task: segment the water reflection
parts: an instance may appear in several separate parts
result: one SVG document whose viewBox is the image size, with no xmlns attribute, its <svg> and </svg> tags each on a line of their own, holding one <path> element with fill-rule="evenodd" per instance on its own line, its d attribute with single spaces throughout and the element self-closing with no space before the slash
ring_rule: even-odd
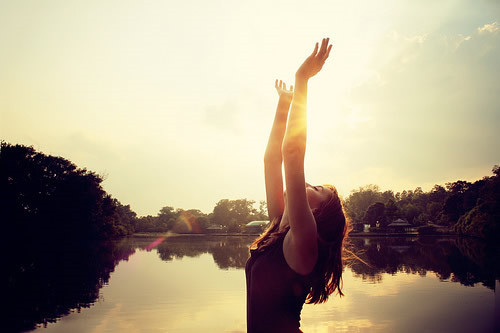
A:
<svg viewBox="0 0 500 333">
<path fill-rule="evenodd" d="M 19 246 L 14 247 L 10 241 L 4 241 L 2 245 L 2 261 L 6 273 L 2 274 L 2 284 L 4 301 L 7 306 L 3 313 L 2 330 L 15 332 L 33 329 L 36 324 L 46 325 L 69 313 L 73 310 L 79 311 L 83 308 L 89 307 L 98 299 L 100 287 L 107 283 L 111 273 L 119 261 L 127 259 L 134 251 L 133 245 L 126 241 L 112 242 L 75 243 L 70 240 L 59 242 L 57 244 L 31 240 L 27 243 L 20 239 Z"/>
<path fill-rule="evenodd" d="M 401 272 L 416 274 L 424 276 L 429 272 L 433 272 L 442 280 L 449 280 L 469 286 L 480 283 L 491 289 L 495 290 L 495 280 L 500 277 L 499 267 L 500 259 L 498 247 L 471 238 L 439 238 L 433 237 L 417 238 L 386 237 L 388 238 L 351 238 L 353 252 L 361 258 L 366 264 L 357 260 L 353 260 L 351 266 L 352 271 L 360 277 L 375 282 L 380 281 L 383 273 L 395 274 Z"/>
<path fill-rule="evenodd" d="M 185 256 L 192 257 L 196 257 L 204 253 L 208 253 L 212 254 L 214 260 L 220 269 L 239 268 L 244 268 L 249 255 L 248 248 L 254 237 L 250 236 L 230 236 L 226 237 L 214 236 L 178 236 L 168 238 L 158 245 L 157 250 L 161 259 L 165 261 L 169 261 L 175 258 L 181 258 Z"/>
<path fill-rule="evenodd" d="M 254 238 L 247 236 L 178 236 L 166 238 L 154 248 L 150 247 L 156 238 L 135 238 L 112 242 L 85 244 L 66 242 L 59 244 L 48 244 L 32 242 L 15 247 L 3 245 L 2 259 L 8 271 L 3 276 L 2 284 L 8 307 L 2 327 L 4 331 L 20 331 L 33 329 L 37 324 L 46 325 L 71 312 L 92 306 L 99 299 L 99 291 L 108 281 L 117 264 L 123 260 L 127 260 L 137 249 L 148 251 L 169 263 L 185 257 L 196 258 L 204 254 L 211 255 L 219 270 L 243 269 L 248 256 L 248 247 Z M 500 278 L 499 247 L 471 239 L 439 238 L 412 238 L 388 237 L 384 238 L 351 238 L 353 250 L 364 262 L 353 260 L 350 269 L 358 280 L 373 283 L 383 283 L 388 274 L 408 273 L 417 278 L 432 272 L 441 280 L 457 282 L 468 287 L 479 283 L 490 289 L 495 289 L 495 280 Z M 411 275 L 400 275 L 400 279 L 409 281 Z M 184 265 L 186 261 L 177 261 L 176 265 Z M 159 268 L 154 265 L 152 274 Z M 191 297 L 203 297 L 195 294 Z M 208 296 L 212 291 L 206 290 Z M 384 290 L 390 287 L 386 284 Z M 245 294 L 243 289 L 240 296 Z"/>
<path fill-rule="evenodd" d="M 429 272 L 433 272 L 442 280 L 449 280 L 469 286 L 480 283 L 491 289 L 495 289 L 495 280 L 500 278 L 499 264 L 500 258 L 498 246 L 485 243 L 479 240 L 469 238 L 405 237 L 352 237 L 350 249 L 360 260 L 353 259 L 349 261 L 351 269 L 355 274 L 363 279 L 373 282 L 380 281 L 383 273 L 395 274 L 399 272 L 409 273 L 424 276 Z M 253 239 L 248 237 L 225 237 L 209 236 L 203 237 L 183 236 L 168 238 L 156 248 L 162 260 L 169 261 L 175 258 L 179 259 L 185 256 L 196 257 L 204 253 L 211 253 L 219 268 L 223 269 L 234 268 L 244 268 L 248 255 L 248 247 Z"/>
</svg>

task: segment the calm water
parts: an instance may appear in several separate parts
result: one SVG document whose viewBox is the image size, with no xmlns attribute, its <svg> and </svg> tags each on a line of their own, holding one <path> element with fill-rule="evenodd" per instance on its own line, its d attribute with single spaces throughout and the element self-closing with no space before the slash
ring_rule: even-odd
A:
<svg viewBox="0 0 500 333">
<path fill-rule="evenodd" d="M 245 286 L 244 265 L 248 256 L 247 248 L 252 239 L 248 237 L 184 236 L 167 238 L 160 242 L 153 238 L 138 238 L 90 246 L 68 245 L 50 250 L 40 247 L 31 263 L 33 281 L 16 282 L 16 286 L 23 289 L 15 292 L 12 314 L 6 313 L 16 321 L 17 329 L 35 327 L 37 332 L 245 332 Z M 500 295 L 498 250 L 472 240 L 400 238 L 352 238 L 355 252 L 369 264 L 355 262 L 344 272 L 344 289 L 346 296 L 342 298 L 333 297 L 325 305 L 305 305 L 302 314 L 302 329 L 306 332 L 495 332 L 495 318 L 499 318 Z M 25 270 L 18 273 L 17 280 L 25 276 Z"/>
</svg>

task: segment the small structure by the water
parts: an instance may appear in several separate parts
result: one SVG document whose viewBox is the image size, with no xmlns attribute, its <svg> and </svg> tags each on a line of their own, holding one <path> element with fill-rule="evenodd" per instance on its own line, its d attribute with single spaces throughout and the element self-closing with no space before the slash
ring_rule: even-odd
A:
<svg viewBox="0 0 500 333">
<path fill-rule="evenodd" d="M 206 233 L 213 234 L 222 233 L 223 231 L 223 226 L 221 225 L 211 225 L 206 228 Z"/>
<path fill-rule="evenodd" d="M 266 228 L 269 221 L 265 220 L 260 220 L 256 221 L 252 221 L 246 224 L 244 228 L 244 232 L 246 233 L 257 234 L 262 233 L 265 229 Z"/>
<path fill-rule="evenodd" d="M 412 226 L 406 221 L 400 218 L 399 218 L 386 226 L 390 232 L 398 232 L 402 233 L 405 232 L 409 232 Z"/>
</svg>

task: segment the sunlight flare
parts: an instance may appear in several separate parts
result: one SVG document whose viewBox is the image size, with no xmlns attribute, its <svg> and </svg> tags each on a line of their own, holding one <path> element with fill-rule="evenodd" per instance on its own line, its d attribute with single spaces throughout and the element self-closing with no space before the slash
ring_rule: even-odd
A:
<svg viewBox="0 0 500 333">
<path fill-rule="evenodd" d="M 147 251 L 151 251 L 152 249 L 156 247 L 164 241 L 166 237 L 163 236 L 156 239 L 156 240 L 149 244 L 146 248 Z"/>
</svg>

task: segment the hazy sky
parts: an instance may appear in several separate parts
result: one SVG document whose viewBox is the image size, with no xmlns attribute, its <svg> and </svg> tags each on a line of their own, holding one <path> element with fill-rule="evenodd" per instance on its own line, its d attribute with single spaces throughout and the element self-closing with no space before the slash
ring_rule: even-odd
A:
<svg viewBox="0 0 500 333">
<path fill-rule="evenodd" d="M 345 197 L 357 187 L 372 183 L 396 191 L 420 186 L 427 191 L 434 185 L 460 179 L 472 181 L 490 174 L 493 164 L 500 164 L 500 3 L 496 1 L 255 1 L 31 0 L 0 1 L 0 140 L 33 146 L 44 153 L 61 156 L 105 176 L 104 189 L 141 215 L 156 215 L 161 207 L 196 208 L 209 213 L 220 198 L 264 200 L 263 155 L 278 98 L 273 87 L 276 78 L 292 83 L 297 67 L 322 37 L 330 37 L 334 46 L 324 70 L 310 81 L 308 109 L 309 124 L 306 177 L 310 183 L 333 183 Z"/>
</svg>

